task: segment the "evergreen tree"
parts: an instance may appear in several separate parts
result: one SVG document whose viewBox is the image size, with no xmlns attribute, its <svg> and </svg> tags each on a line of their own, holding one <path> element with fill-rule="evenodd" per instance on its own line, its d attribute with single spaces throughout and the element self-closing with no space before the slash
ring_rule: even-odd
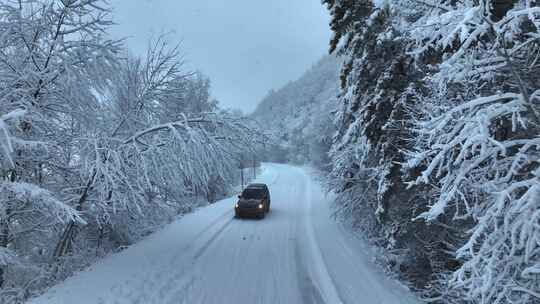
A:
<svg viewBox="0 0 540 304">
<path fill-rule="evenodd" d="M 466 242 L 456 251 L 463 264 L 450 279 L 451 287 L 460 291 L 461 297 L 479 303 L 538 303 L 540 293 L 538 277 L 534 275 L 540 259 L 538 220 L 536 216 L 540 211 L 540 147 L 539 66 L 537 62 L 539 47 L 540 11 L 536 3 L 528 1 L 500 2 L 480 1 L 459 3 L 436 3 L 438 8 L 430 11 L 412 25 L 411 36 L 416 40 L 414 52 L 420 54 L 434 50 L 442 53 L 440 62 L 426 80 L 432 91 L 416 128 L 419 140 L 410 163 L 423 170 L 416 183 L 435 185 L 437 194 L 429 209 L 418 217 L 433 222 L 448 214 L 455 220 L 467 219 L 474 224 Z"/>
<path fill-rule="evenodd" d="M 352 215 L 370 232 L 375 232 L 389 248 L 407 248 L 417 260 L 424 258 L 432 277 L 417 286 L 431 289 L 425 294 L 431 301 L 448 303 L 466 300 L 479 303 L 532 303 L 539 300 L 537 269 L 539 259 L 537 217 L 539 207 L 539 150 L 538 37 L 540 12 L 535 1 L 500 2 L 480 1 L 475 2 L 421 1 L 412 0 L 375 4 L 363 1 L 323 1 L 330 9 L 334 34 L 330 48 L 346 57 L 342 75 L 342 92 L 336 120 L 339 128 L 332 149 L 333 166 L 331 188 L 336 190 L 341 213 Z M 367 207 L 372 216 L 364 215 Z M 410 277 L 417 284 L 420 278 Z"/>
<path fill-rule="evenodd" d="M 385 240 L 383 244 L 388 250 L 408 252 L 392 262 L 398 271 L 414 279 L 415 284 L 420 287 L 427 284 L 432 270 L 426 253 L 425 244 L 418 242 L 417 235 L 425 231 L 424 239 L 435 238 L 435 229 L 429 233 L 422 223 L 413 223 L 414 210 L 426 202 L 419 193 L 419 188 L 407 189 L 407 176 L 402 166 L 407 160 L 406 150 L 410 147 L 411 128 L 409 110 L 417 101 L 417 91 L 422 89 L 420 81 L 423 74 L 414 63 L 414 58 L 406 52 L 408 37 L 398 25 L 397 14 L 388 3 L 379 8 L 369 1 L 326 1 L 332 15 L 331 27 L 336 32 L 331 43 L 331 51 L 336 51 L 346 58 L 342 71 L 342 90 L 335 120 L 338 127 L 331 152 L 333 167 L 330 183 L 331 188 L 339 194 L 337 199 L 339 213 L 354 218 L 369 233 Z"/>
</svg>

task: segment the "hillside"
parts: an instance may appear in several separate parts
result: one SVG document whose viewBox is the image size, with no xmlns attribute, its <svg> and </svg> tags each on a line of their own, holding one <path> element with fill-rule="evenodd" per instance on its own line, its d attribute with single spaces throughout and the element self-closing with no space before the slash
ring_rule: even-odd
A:
<svg viewBox="0 0 540 304">
<path fill-rule="evenodd" d="M 326 56 L 314 65 L 298 79 L 289 83 L 277 90 L 271 90 L 268 94 L 260 103 L 252 115 L 276 140 L 282 149 L 273 149 L 272 160 L 290 161 L 302 164 L 308 160 L 319 166 L 324 166 L 327 162 L 326 154 L 331 143 L 330 138 L 334 131 L 331 113 L 335 106 L 339 88 L 339 60 L 334 56 Z"/>
</svg>

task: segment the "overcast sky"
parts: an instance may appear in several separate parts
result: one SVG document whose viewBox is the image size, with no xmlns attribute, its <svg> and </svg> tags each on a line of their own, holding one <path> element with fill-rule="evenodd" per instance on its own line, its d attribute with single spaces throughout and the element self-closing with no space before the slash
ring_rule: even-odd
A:
<svg viewBox="0 0 540 304">
<path fill-rule="evenodd" d="M 330 33 L 326 9 L 320 4 L 320 0 L 110 0 L 114 10 L 114 19 L 117 24 L 111 29 L 114 37 L 128 37 L 127 44 L 134 53 L 143 55 L 149 37 L 164 32 L 172 32 L 171 39 L 183 41 L 183 49 L 191 69 L 201 71 L 212 80 L 212 93 L 220 102 L 223 107 L 240 109 L 249 113 L 271 88 L 276 89 L 299 76 L 326 53 Z"/>
</svg>

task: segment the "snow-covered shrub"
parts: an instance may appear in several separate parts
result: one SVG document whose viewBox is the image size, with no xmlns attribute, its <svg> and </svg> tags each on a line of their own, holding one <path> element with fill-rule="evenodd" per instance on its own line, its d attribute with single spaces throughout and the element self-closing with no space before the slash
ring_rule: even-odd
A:
<svg viewBox="0 0 540 304">
<path fill-rule="evenodd" d="M 43 256 L 51 256 L 50 245 L 43 241 L 50 238 L 50 229 L 71 221 L 82 224 L 86 224 L 77 211 L 54 197 L 50 192 L 35 185 L 22 182 L 13 182 L 2 180 L 0 184 L 0 282 L 6 290 L 0 293 L 0 299 L 18 298 L 22 292 L 25 296 L 31 294 L 35 287 L 42 287 L 46 278 L 39 267 L 33 265 L 31 261 L 43 262 Z"/>
</svg>

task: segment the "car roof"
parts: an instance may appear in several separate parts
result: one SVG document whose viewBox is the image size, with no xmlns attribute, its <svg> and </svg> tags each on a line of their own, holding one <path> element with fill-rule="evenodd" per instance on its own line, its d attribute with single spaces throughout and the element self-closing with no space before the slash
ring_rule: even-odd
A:
<svg viewBox="0 0 540 304">
<path fill-rule="evenodd" d="M 262 183 L 252 183 L 254 184 L 250 184 L 246 187 L 249 188 L 267 188 L 267 185 Z"/>
</svg>

